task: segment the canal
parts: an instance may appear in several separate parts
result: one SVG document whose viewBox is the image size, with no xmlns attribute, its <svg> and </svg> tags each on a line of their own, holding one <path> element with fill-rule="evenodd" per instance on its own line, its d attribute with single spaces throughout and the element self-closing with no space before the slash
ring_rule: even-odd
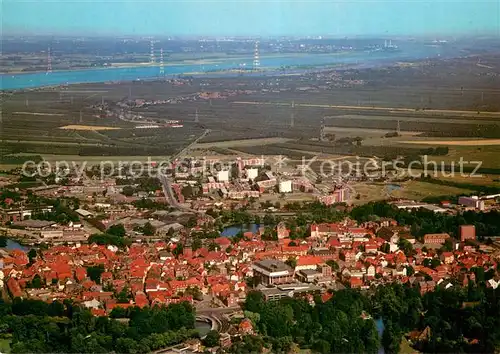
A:
<svg viewBox="0 0 500 354">
<path fill-rule="evenodd" d="M 376 326 L 378 333 L 380 342 L 378 354 L 385 354 L 385 351 L 382 345 L 381 341 L 385 326 L 383 322 L 382 318 L 378 318 L 380 319 L 375 320 Z"/>
</svg>

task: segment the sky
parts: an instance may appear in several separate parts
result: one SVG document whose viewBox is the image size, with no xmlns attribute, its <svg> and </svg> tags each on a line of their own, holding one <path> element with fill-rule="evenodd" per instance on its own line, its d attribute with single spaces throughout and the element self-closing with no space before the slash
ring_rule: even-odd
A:
<svg viewBox="0 0 500 354">
<path fill-rule="evenodd" d="M 392 36 L 478 35 L 489 34 L 500 35 L 500 0 L 473 0 L 463 1 L 441 0 L 4 0 L 0 0 L 3 34 L 100 35 L 180 36 L 353 36 L 387 35 Z"/>
</svg>

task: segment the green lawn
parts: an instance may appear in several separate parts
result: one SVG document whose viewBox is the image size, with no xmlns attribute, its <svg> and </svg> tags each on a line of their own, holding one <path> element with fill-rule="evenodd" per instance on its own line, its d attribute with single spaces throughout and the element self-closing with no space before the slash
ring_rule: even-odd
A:
<svg viewBox="0 0 500 354">
<path fill-rule="evenodd" d="M 0 353 L 10 353 L 10 347 L 11 339 L 4 338 L 0 338 Z"/>
<path fill-rule="evenodd" d="M 399 354 L 411 354 L 420 353 L 414 349 L 410 346 L 410 344 L 407 339 L 403 336 L 401 342 Z"/>
<path fill-rule="evenodd" d="M 405 199 L 416 200 L 421 200 L 427 197 L 439 196 L 460 195 L 465 195 L 473 193 L 475 191 L 455 187 L 439 185 L 430 183 L 427 183 L 423 181 L 409 181 L 401 184 L 402 188 L 400 190 L 396 190 L 389 194 L 393 197 Z"/>
</svg>

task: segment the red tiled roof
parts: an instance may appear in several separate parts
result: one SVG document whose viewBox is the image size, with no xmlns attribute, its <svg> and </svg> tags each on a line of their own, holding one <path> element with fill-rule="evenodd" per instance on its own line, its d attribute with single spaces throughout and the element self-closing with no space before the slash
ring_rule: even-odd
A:
<svg viewBox="0 0 500 354">
<path fill-rule="evenodd" d="M 108 312 L 112 311 L 115 308 L 120 308 L 127 309 L 136 305 L 128 303 L 117 303 L 113 301 L 115 300 L 109 300 L 111 301 L 107 301 L 105 305 Z"/>
<path fill-rule="evenodd" d="M 226 237 L 219 237 L 214 240 L 214 242 L 221 246 L 227 246 L 231 245 L 231 241 Z"/>
<path fill-rule="evenodd" d="M 87 272 L 85 268 L 83 267 L 78 267 L 75 271 L 75 277 L 77 281 L 82 282 L 86 277 L 87 276 Z"/>
<path fill-rule="evenodd" d="M 317 256 L 301 256 L 297 257 L 297 266 L 316 265 L 317 265 L 324 262 L 323 261 L 322 258 Z"/>
<path fill-rule="evenodd" d="M 328 233 L 326 232 L 335 233 L 333 232 L 339 233 L 344 231 L 345 229 L 342 225 L 334 223 L 329 224 L 325 223 L 321 223 L 323 224 L 312 224 L 311 226 L 311 230 L 313 231 L 317 231 L 321 233 Z"/>
<path fill-rule="evenodd" d="M 368 230 L 364 228 L 350 228 L 347 230 L 351 233 L 356 234 L 363 234 L 363 235 L 367 234 L 371 234 L 372 233 Z"/>
<path fill-rule="evenodd" d="M 351 279 L 350 277 L 350 284 L 352 288 L 357 287 L 359 287 L 363 285 L 363 281 L 359 278 L 352 277 Z"/>
<path fill-rule="evenodd" d="M 100 309 L 92 308 L 91 311 L 92 315 L 96 316 L 97 317 L 102 317 L 106 316 L 106 313 L 104 309 Z"/>
<path fill-rule="evenodd" d="M 149 302 L 146 295 L 142 292 L 137 292 L 134 299 L 136 306 L 140 307 L 141 308 L 149 305 Z"/>
<path fill-rule="evenodd" d="M 329 300 L 333 297 L 333 293 L 326 292 L 321 295 L 321 298 L 323 302 L 327 302 Z"/>
<path fill-rule="evenodd" d="M 82 282 L 82 287 L 86 289 L 90 289 L 93 286 L 97 284 L 94 281 L 90 280 L 84 280 L 86 281 Z"/>
<path fill-rule="evenodd" d="M 22 295 L 22 291 L 18 281 L 15 279 L 11 277 L 12 278 L 9 278 L 7 282 L 7 286 L 13 298 L 14 297 L 21 297 Z"/>
</svg>

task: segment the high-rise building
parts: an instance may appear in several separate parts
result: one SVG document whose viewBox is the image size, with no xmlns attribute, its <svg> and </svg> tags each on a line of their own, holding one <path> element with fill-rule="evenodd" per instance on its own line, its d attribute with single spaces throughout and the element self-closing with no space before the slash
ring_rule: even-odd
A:
<svg viewBox="0 0 500 354">
<path fill-rule="evenodd" d="M 476 238 L 476 233 L 475 226 L 473 225 L 460 225 L 459 230 L 460 236 L 460 240 L 463 242 L 467 240 L 475 240 Z"/>
</svg>

